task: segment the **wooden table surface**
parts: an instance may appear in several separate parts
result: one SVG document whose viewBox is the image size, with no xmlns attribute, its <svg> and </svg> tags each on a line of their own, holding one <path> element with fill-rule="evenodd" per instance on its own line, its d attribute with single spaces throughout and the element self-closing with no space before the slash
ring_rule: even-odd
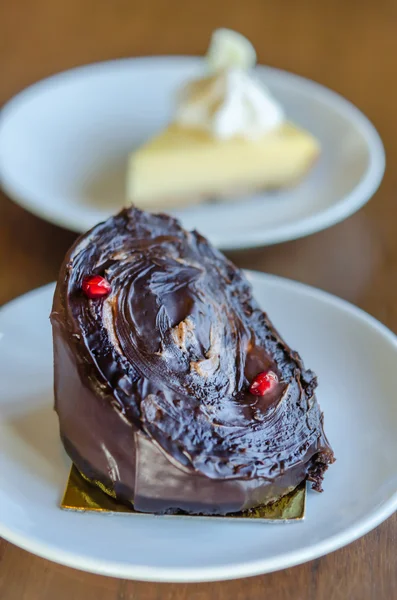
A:
<svg viewBox="0 0 397 600">
<path fill-rule="evenodd" d="M 384 182 L 369 205 L 342 224 L 305 239 L 268 248 L 229 253 L 239 266 L 275 273 L 320 287 L 353 302 L 379 319 L 396 332 L 397 326 L 397 0 L 336 0 L 332 2 L 281 0 L 271 2 L 264 0 L 203 0 L 194 3 L 182 0 L 67 0 L 16 0 L 0 3 L 0 105 L 27 85 L 55 72 L 93 61 L 132 55 L 177 53 L 200 54 L 205 52 L 211 30 L 219 26 L 232 27 L 247 35 L 257 48 L 260 62 L 283 68 L 316 80 L 343 94 L 365 112 L 378 129 L 385 143 L 388 166 Z M 397 514 L 373 531 L 345 548 L 312 562 L 276 573 L 244 580 L 206 584 L 155 584 L 124 581 L 88 574 L 57 565 L 34 556 L 4 541 L 0 541 L 0 599 L 5 600 L 171 600 L 235 600 L 265 598 L 276 600 L 391 600 L 397 598 Z M 62 257 L 75 236 L 29 214 L 1 195 L 0 228 L 0 304 L 22 293 L 55 279 Z"/>
</svg>

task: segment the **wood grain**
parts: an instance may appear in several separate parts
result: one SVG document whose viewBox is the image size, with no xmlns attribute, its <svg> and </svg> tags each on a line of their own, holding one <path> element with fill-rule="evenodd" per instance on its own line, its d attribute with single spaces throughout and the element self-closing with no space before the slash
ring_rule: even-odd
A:
<svg viewBox="0 0 397 600">
<path fill-rule="evenodd" d="M 355 303 L 397 332 L 397 2 L 393 0 L 335 0 L 331 2 L 281 0 L 274 2 L 263 0 L 227 0 L 192 2 L 181 0 L 115 0 L 111 2 L 104 0 L 16 0 L 0 3 L 0 104 L 37 79 L 83 63 L 130 55 L 177 53 L 201 54 L 205 51 L 211 30 L 218 26 L 232 27 L 247 35 L 255 44 L 261 62 L 287 69 L 316 80 L 338 91 L 360 107 L 375 124 L 385 143 L 388 167 L 383 184 L 369 205 L 342 224 L 305 239 L 265 249 L 258 249 L 229 254 L 237 264 L 290 277 L 330 291 Z M 215 600 L 271 598 L 275 600 L 391 600 L 397 597 L 397 519 L 395 515 L 374 531 L 347 547 L 327 556 L 298 567 L 260 577 L 223 583 L 175 585 L 129 582 L 87 574 L 57 565 L 34 556 L 4 541 L 0 541 L 0 599 L 5 600 Z M 63 255 L 75 236 L 40 220 L 0 196 L 0 303 L 54 279 Z"/>
</svg>

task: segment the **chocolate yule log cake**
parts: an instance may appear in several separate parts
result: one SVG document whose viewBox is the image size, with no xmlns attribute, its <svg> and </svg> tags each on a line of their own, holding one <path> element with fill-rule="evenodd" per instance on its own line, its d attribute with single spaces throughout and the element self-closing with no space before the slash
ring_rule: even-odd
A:
<svg viewBox="0 0 397 600">
<path fill-rule="evenodd" d="M 94 481 L 119 500 L 133 504 L 136 511 L 162 513 L 225 514 L 272 502 L 294 489 L 302 480 L 309 480 L 315 490 L 322 491 L 323 474 L 334 457 L 323 430 L 323 416 L 314 394 L 317 383 L 315 375 L 304 367 L 299 355 L 287 346 L 253 298 L 246 276 L 196 232 L 186 232 L 175 219 L 130 208 L 96 227 L 78 239 L 65 258 L 57 285 L 51 317 L 54 341 L 55 403 L 64 447 L 83 476 Z"/>
</svg>

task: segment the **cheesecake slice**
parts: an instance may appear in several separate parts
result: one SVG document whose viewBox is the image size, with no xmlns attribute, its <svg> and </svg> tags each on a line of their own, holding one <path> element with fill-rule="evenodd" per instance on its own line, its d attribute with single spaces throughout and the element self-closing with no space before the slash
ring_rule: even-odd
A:
<svg viewBox="0 0 397 600">
<path fill-rule="evenodd" d="M 174 123 L 157 136 L 150 140 L 130 156 L 128 172 L 128 199 L 139 207 L 149 210 L 159 210 L 191 204 L 206 200 L 237 197 L 241 194 L 267 189 L 281 188 L 291 186 L 298 182 L 309 170 L 319 153 L 319 144 L 311 134 L 289 122 L 285 122 L 281 126 L 258 139 L 250 140 L 239 137 L 228 139 L 216 139 L 207 131 L 182 127 L 178 124 Z"/>
<path fill-rule="evenodd" d="M 239 33 L 221 29 L 214 32 L 207 55 L 206 68 L 202 76 L 187 82 L 178 92 L 174 113 L 167 127 L 130 155 L 127 178 L 127 199 L 140 208 L 151 210 L 179 207 L 207 200 L 226 199 L 261 190 L 291 186 L 300 180 L 310 168 L 321 150 L 314 136 L 289 121 L 281 105 L 254 70 L 256 55 L 252 44 Z"/>
</svg>

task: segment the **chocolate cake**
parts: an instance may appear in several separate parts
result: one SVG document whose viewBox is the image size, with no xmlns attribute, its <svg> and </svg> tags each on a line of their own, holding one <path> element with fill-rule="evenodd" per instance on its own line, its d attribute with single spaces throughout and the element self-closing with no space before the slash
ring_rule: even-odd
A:
<svg viewBox="0 0 397 600">
<path fill-rule="evenodd" d="M 288 347 L 254 299 L 246 276 L 197 232 L 186 232 L 175 219 L 165 215 L 153 215 L 130 207 L 80 237 L 67 254 L 60 273 L 51 316 L 54 343 L 55 403 L 64 447 L 80 472 L 123 502 L 132 503 L 137 511 L 163 513 L 226 514 L 274 501 L 295 488 L 304 479 L 311 481 L 314 489 L 321 492 L 324 472 L 335 458 L 323 431 L 323 417 L 314 393 L 317 383 L 315 375 L 304 367 L 299 355 Z"/>
</svg>

